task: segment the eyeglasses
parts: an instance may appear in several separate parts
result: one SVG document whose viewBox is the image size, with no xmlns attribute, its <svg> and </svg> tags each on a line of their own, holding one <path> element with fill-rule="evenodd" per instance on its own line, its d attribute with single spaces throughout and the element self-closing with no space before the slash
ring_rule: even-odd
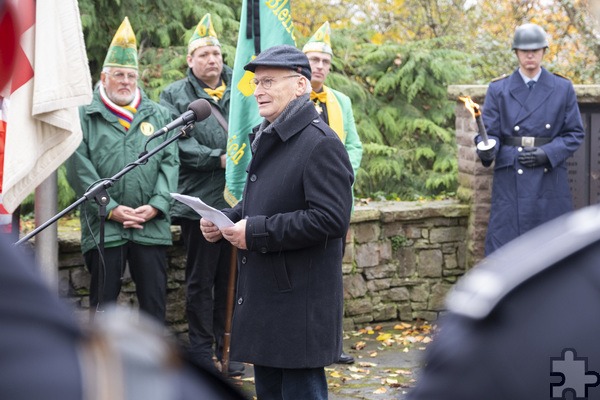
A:
<svg viewBox="0 0 600 400">
<path fill-rule="evenodd" d="M 322 63 L 324 67 L 330 66 L 331 64 L 331 60 L 324 58 L 313 57 L 309 57 L 309 63 L 312 64 L 318 65 L 321 63 Z"/>
<path fill-rule="evenodd" d="M 110 72 L 107 74 L 111 76 L 117 81 L 121 82 L 125 81 L 126 78 L 131 81 L 134 81 L 138 79 L 138 74 L 134 73 L 127 73 L 127 74 L 123 72 Z"/>
<path fill-rule="evenodd" d="M 273 86 L 272 85 L 277 79 L 270 77 L 266 77 L 259 80 L 255 78 L 254 78 L 250 80 L 250 85 L 254 91 L 259 84 L 265 89 L 269 89 Z M 302 75 L 297 74 L 295 75 L 290 75 L 281 77 L 281 79 L 283 79 L 295 77 L 301 77 Z"/>
</svg>

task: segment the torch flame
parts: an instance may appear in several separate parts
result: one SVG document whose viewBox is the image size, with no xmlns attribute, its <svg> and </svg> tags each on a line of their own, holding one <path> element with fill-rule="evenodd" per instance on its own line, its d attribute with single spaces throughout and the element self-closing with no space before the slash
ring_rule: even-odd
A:
<svg viewBox="0 0 600 400">
<path fill-rule="evenodd" d="M 480 106 L 477 103 L 473 102 L 470 96 L 459 96 L 459 100 L 463 101 L 464 102 L 467 109 L 473 116 L 475 118 L 479 117 L 481 114 Z"/>
</svg>

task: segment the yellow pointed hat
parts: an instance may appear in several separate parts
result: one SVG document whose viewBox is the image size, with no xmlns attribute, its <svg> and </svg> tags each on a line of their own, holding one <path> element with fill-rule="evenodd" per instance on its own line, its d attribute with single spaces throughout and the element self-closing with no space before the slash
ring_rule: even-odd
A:
<svg viewBox="0 0 600 400">
<path fill-rule="evenodd" d="M 130 23 L 127 17 L 125 17 L 113 38 L 107 53 L 103 66 L 106 67 L 117 67 L 138 69 L 137 45 L 136 38 Z"/>
<path fill-rule="evenodd" d="M 188 43 L 188 54 L 192 54 L 194 50 L 200 47 L 207 46 L 220 46 L 218 38 L 212 22 L 210 13 L 207 13 L 201 20 L 197 26 L 193 34 Z"/>
<path fill-rule="evenodd" d="M 327 20 L 314 34 L 303 47 L 303 53 L 314 52 L 320 52 L 327 53 L 333 56 L 331 45 L 331 31 L 330 26 Z"/>
</svg>

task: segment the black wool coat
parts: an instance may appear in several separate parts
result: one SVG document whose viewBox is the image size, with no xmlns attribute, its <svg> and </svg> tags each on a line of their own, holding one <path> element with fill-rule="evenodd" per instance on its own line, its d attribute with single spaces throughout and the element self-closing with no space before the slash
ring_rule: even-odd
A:
<svg viewBox="0 0 600 400">
<path fill-rule="evenodd" d="M 342 263 L 342 244 L 348 228 L 351 213 L 353 173 L 347 152 L 336 134 L 321 120 L 312 103 L 308 102 L 293 117 L 277 126 L 272 133 L 262 133 L 260 143 L 247 169 L 248 175 L 242 199 L 235 207 L 224 211 L 234 222 L 247 218 L 246 237 L 248 250 L 238 251 L 238 282 L 231 338 L 231 359 L 275 368 L 313 368 L 326 366 L 336 361 L 342 350 L 342 318 L 343 306 Z"/>
</svg>

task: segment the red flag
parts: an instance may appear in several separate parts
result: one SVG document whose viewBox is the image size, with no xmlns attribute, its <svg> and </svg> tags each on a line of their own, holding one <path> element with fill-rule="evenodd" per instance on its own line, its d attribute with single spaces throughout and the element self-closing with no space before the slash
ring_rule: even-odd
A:
<svg viewBox="0 0 600 400">
<path fill-rule="evenodd" d="M 19 12 L 19 44 L 15 61 L 15 67 L 10 86 L 9 107 L 6 113 L 7 126 L 4 159 L 4 172 L 2 182 L 2 197 L 5 208 L 11 213 L 21 201 L 55 170 L 75 151 L 82 138 L 77 106 L 90 103 L 92 96 L 91 79 L 85 49 L 77 0 L 9 0 Z"/>
</svg>

